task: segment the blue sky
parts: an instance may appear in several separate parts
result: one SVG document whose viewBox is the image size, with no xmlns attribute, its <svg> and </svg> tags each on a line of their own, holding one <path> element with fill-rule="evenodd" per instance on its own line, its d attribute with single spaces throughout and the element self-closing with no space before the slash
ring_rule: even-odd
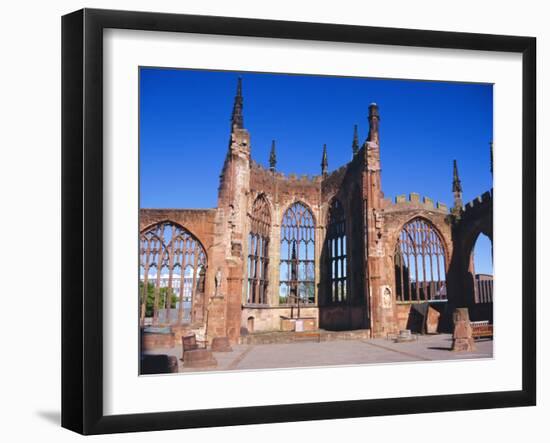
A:
<svg viewBox="0 0 550 443">
<path fill-rule="evenodd" d="M 375 101 L 380 107 L 380 134 L 382 173 L 382 187 L 386 197 L 415 192 L 452 206 L 452 160 L 457 159 L 466 203 L 492 187 L 489 144 L 492 139 L 493 115 L 492 85 L 418 81 L 210 71 L 141 68 L 140 73 L 140 206 L 151 208 L 202 208 L 215 207 L 220 173 L 228 145 L 231 112 L 238 75 L 243 77 L 244 124 L 251 134 L 252 158 L 267 166 L 271 141 L 275 138 L 277 145 L 277 170 L 287 173 L 319 175 L 323 143 L 327 143 L 329 171 L 340 167 L 352 158 L 353 125 L 358 124 L 361 144 L 368 134 L 368 105 Z M 492 273 L 489 242 L 476 245 L 476 272 Z"/>
</svg>

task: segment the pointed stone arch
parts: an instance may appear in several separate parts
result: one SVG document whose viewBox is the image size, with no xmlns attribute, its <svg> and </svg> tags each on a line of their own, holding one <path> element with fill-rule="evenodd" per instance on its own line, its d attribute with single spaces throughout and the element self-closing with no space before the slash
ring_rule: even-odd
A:
<svg viewBox="0 0 550 443">
<path fill-rule="evenodd" d="M 448 254 L 443 237 L 436 227 L 426 218 L 416 215 L 404 223 L 399 233 L 394 250 L 396 300 L 404 302 L 416 302 L 440 300 L 447 300 L 447 289 L 446 276 L 448 264 Z"/>
<path fill-rule="evenodd" d="M 280 273 L 279 300 L 281 304 L 310 304 L 315 303 L 315 231 L 316 225 L 313 212 L 304 202 L 296 201 L 287 208 L 283 215 L 281 223 L 280 248 L 280 262 L 279 269 Z"/>
<path fill-rule="evenodd" d="M 249 215 L 250 221 L 250 229 L 248 237 L 247 285 L 246 298 L 246 304 L 269 304 L 268 298 L 269 276 L 268 270 L 269 262 L 269 251 L 271 224 L 271 211 L 269 203 L 264 194 L 259 194 L 254 201 L 251 211 Z"/>
<path fill-rule="evenodd" d="M 207 255 L 200 240 L 184 227 L 167 219 L 145 227 L 140 234 L 140 322 L 144 326 L 146 317 L 152 317 L 152 325 L 164 324 L 187 323 L 192 321 L 191 314 L 194 301 L 198 293 L 204 293 L 204 277 L 207 266 Z M 151 301 L 151 291 L 153 296 Z"/>
<path fill-rule="evenodd" d="M 348 281 L 349 258 L 348 249 L 348 241 L 346 227 L 346 216 L 343 205 L 337 198 L 332 198 L 327 215 L 327 223 L 325 245 L 327 256 L 325 273 L 327 272 L 326 285 L 327 302 L 332 304 L 339 303 L 344 303 L 348 301 L 349 288 Z"/>
</svg>

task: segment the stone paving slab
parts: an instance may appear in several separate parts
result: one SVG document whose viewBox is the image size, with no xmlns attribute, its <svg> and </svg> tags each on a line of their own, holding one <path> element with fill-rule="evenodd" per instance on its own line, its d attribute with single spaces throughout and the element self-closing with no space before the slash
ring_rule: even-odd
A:
<svg viewBox="0 0 550 443">
<path fill-rule="evenodd" d="M 199 369 L 193 368 L 183 368 L 181 360 L 181 347 L 176 347 L 172 349 L 163 349 L 153 353 L 160 353 L 173 355 L 178 358 L 180 372 L 243 370 L 347 365 L 370 364 L 400 362 L 429 361 L 467 359 L 492 358 L 493 352 L 493 340 L 476 341 L 477 350 L 473 352 L 451 352 L 452 337 L 448 334 L 420 336 L 416 341 L 404 343 L 396 343 L 390 340 L 382 339 L 334 341 L 322 342 L 309 342 L 278 344 L 252 345 L 241 344 L 232 346 L 233 350 L 229 352 L 213 352 L 214 356 L 218 362 L 218 366 L 214 368 Z"/>
</svg>

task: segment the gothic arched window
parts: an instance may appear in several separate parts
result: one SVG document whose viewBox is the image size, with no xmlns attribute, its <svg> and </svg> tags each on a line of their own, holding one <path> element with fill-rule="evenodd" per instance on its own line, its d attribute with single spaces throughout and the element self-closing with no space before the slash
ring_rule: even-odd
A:
<svg viewBox="0 0 550 443">
<path fill-rule="evenodd" d="M 264 304 L 268 303 L 267 290 L 268 286 L 269 238 L 270 234 L 271 218 L 268 203 L 264 196 L 260 195 L 254 202 L 250 218 L 250 231 L 248 241 L 248 274 L 247 303 L 252 304 Z"/>
<path fill-rule="evenodd" d="M 415 218 L 407 223 L 400 232 L 394 255 L 397 301 L 416 301 L 447 300 L 446 279 L 446 263 L 444 246 L 441 237 L 430 223 L 421 218 Z"/>
<path fill-rule="evenodd" d="M 338 200 L 334 200 L 329 209 L 326 240 L 328 256 L 328 286 L 329 301 L 333 303 L 338 303 L 345 302 L 347 298 L 347 242 L 344 210 L 341 204 Z"/>
<path fill-rule="evenodd" d="M 315 302 L 315 224 L 312 212 L 302 203 L 298 202 L 289 207 L 283 216 L 281 227 L 280 268 L 280 289 L 279 293 L 280 303 L 302 304 Z"/>
<path fill-rule="evenodd" d="M 151 317 L 154 325 L 161 323 L 165 324 L 190 322 L 192 307 L 196 294 L 204 292 L 204 279 L 207 263 L 205 251 L 199 241 L 183 227 L 168 221 L 155 224 L 141 232 L 140 239 L 140 286 L 141 308 L 140 320 L 143 325 L 146 317 Z"/>
</svg>

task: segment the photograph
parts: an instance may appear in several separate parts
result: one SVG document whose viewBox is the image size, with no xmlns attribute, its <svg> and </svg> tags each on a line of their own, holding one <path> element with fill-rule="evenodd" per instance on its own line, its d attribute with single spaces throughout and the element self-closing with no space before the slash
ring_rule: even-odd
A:
<svg viewBox="0 0 550 443">
<path fill-rule="evenodd" d="M 138 306 L 134 321 L 139 331 L 139 375 L 393 364 L 403 365 L 435 361 L 492 359 L 495 328 L 493 313 L 493 84 L 409 79 L 349 77 L 286 73 L 188 69 L 159 66 L 139 66 L 139 215 L 139 232 L 135 232 L 139 256 L 135 277 L 139 281 Z"/>
<path fill-rule="evenodd" d="M 454 7 L 436 0 L 367 2 L 232 1 L 183 2 L 134 0 L 30 1 L 3 4 L 2 117 L 2 159 L 4 283 L 1 441 L 73 443 L 92 435 L 94 443 L 124 442 L 277 443 L 296 442 L 336 443 L 344 437 L 389 443 L 544 441 L 550 413 L 550 383 L 543 382 L 550 365 L 550 329 L 543 321 L 550 285 L 544 270 L 549 267 L 550 163 L 541 140 L 550 140 L 550 87 L 540 88 L 544 78 L 550 78 L 550 28 L 543 2 L 461 2 Z"/>
</svg>

